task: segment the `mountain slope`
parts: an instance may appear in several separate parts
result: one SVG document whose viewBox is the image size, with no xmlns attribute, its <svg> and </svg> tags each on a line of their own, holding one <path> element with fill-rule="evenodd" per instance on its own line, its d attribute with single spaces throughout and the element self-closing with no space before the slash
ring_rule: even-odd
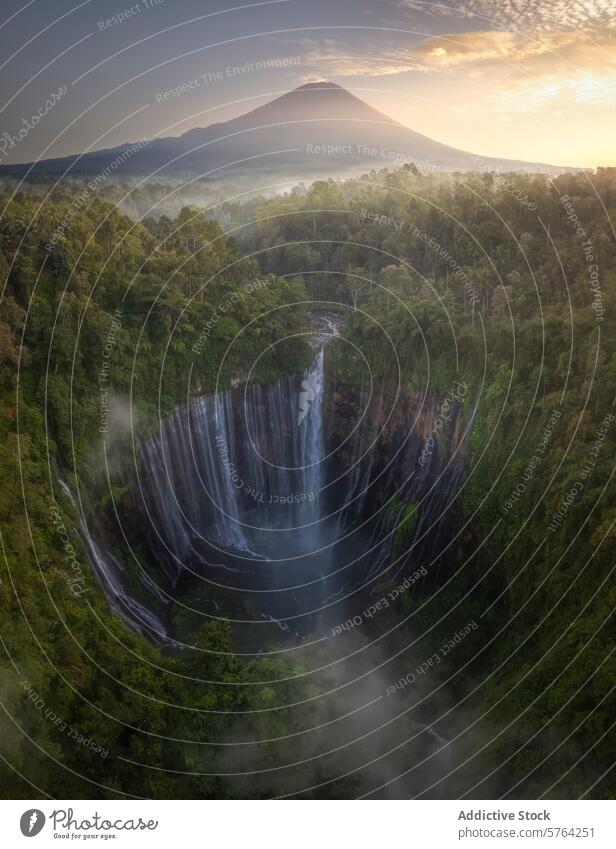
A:
<svg viewBox="0 0 616 849">
<path fill-rule="evenodd" d="M 35 164 L 2 166 L 0 175 L 60 176 L 66 171 L 70 176 L 93 177 L 111 172 L 120 179 L 147 178 L 158 180 L 208 178 L 212 179 L 266 172 L 281 177 L 316 177 L 333 176 L 414 162 L 420 170 L 560 171 L 564 169 L 537 163 L 481 157 L 439 143 L 404 126 L 375 109 L 336 84 L 324 82 L 304 85 L 234 119 L 191 130 L 179 137 L 162 138 L 74 156 L 45 160 Z"/>
</svg>

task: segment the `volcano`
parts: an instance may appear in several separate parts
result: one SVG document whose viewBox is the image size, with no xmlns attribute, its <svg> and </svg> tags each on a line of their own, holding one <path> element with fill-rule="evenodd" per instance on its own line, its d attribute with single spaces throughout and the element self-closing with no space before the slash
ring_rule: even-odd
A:
<svg viewBox="0 0 616 849">
<path fill-rule="evenodd" d="M 539 163 L 483 157 L 445 145 L 416 132 L 375 109 L 331 81 L 303 85 L 247 113 L 228 121 L 190 130 L 183 135 L 124 144 L 114 148 L 26 164 L 2 166 L 0 175 L 19 177 L 69 177 L 131 180 L 146 179 L 158 182 L 182 180 L 221 180 L 255 175 L 277 179 L 313 179 L 334 176 L 348 176 L 376 169 L 414 165 L 420 171 L 511 171 L 560 172 L 566 169 Z"/>
</svg>

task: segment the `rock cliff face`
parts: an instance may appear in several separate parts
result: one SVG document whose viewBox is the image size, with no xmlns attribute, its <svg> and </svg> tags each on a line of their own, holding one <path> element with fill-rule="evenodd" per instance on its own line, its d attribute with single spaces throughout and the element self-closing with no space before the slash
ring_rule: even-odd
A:
<svg viewBox="0 0 616 849">
<path fill-rule="evenodd" d="M 419 390 L 411 392 L 384 381 L 370 393 L 366 387 L 347 384 L 330 386 L 326 411 L 326 443 L 333 459 L 329 472 L 332 488 L 338 492 L 334 499 L 340 501 L 341 530 L 362 525 L 368 529 L 371 542 L 363 563 L 365 574 L 371 575 L 384 570 L 391 578 L 420 564 L 433 566 L 426 588 L 437 582 L 442 563 L 446 558 L 446 544 L 459 514 L 456 497 L 466 462 L 465 436 L 473 419 L 466 384 L 455 384 L 446 396 Z"/>
</svg>

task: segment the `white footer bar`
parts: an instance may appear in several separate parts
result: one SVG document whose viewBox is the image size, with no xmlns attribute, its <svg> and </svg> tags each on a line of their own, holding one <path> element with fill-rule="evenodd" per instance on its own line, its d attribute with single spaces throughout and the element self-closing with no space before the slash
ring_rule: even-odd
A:
<svg viewBox="0 0 616 849">
<path fill-rule="evenodd" d="M 76 845 L 183 849 L 211 847 L 218 849 L 343 849 L 381 849 L 388 844 L 397 849 L 446 849 L 456 847 L 571 847 L 578 849 L 614 849 L 616 845 L 616 801 L 463 801 L 224 801 L 220 800 L 110 801 L 91 800 L 51 801 L 32 800 L 28 801 L 0 801 L 0 846 L 7 849 L 29 845 L 33 847 Z"/>
</svg>

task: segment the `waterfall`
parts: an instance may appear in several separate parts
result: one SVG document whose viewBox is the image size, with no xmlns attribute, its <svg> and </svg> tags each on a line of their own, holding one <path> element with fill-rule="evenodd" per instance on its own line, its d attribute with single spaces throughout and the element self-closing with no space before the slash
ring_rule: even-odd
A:
<svg viewBox="0 0 616 849">
<path fill-rule="evenodd" d="M 409 504 L 418 505 L 406 551 L 392 568 L 392 575 L 427 557 L 450 532 L 449 509 L 464 467 L 462 452 L 451 460 L 461 421 L 461 404 L 426 463 L 420 462 L 425 433 L 438 417 L 442 403 L 438 396 L 412 399 L 403 391 L 388 415 L 386 388 L 373 395 L 366 416 L 353 433 L 346 456 L 351 455 L 328 502 L 333 514 L 329 519 L 324 496 L 326 482 L 345 453 L 326 454 L 341 441 L 330 432 L 330 409 L 325 420 L 325 334 L 307 370 L 268 384 L 250 384 L 193 399 L 163 420 L 157 436 L 144 442 L 136 490 L 141 493 L 141 526 L 152 556 L 175 586 L 184 569 L 204 575 L 210 566 L 222 567 L 229 573 L 246 573 L 250 567 L 258 577 L 260 590 L 300 583 L 305 576 L 327 575 L 331 563 L 350 564 L 340 572 L 341 586 L 355 585 L 378 573 L 390 560 L 394 537 Z M 332 416 L 342 422 L 356 422 L 364 403 L 364 386 L 358 394 L 337 402 Z"/>
<path fill-rule="evenodd" d="M 306 523 L 319 521 L 320 511 L 325 449 L 323 411 L 325 373 L 324 372 L 324 350 L 322 346 L 302 381 L 302 390 L 299 402 L 298 426 L 301 430 L 304 491 L 315 493 L 315 500 L 304 503 Z"/>
<path fill-rule="evenodd" d="M 112 609 L 134 630 L 149 637 L 159 645 L 172 645 L 176 642 L 168 637 L 164 625 L 149 608 L 127 592 L 124 587 L 121 578 L 123 567 L 113 555 L 104 552 L 91 535 L 82 512 L 78 506 L 70 488 L 64 479 L 59 476 L 58 480 L 62 490 L 70 502 L 78 519 L 79 534 L 85 545 L 90 564 Z M 149 578 L 143 572 L 143 581 L 154 586 Z"/>
<path fill-rule="evenodd" d="M 334 383 L 325 369 L 326 345 L 341 327 L 338 318 L 322 314 L 313 316 L 313 359 L 305 371 L 265 384 L 246 384 L 193 398 L 162 419 L 157 433 L 140 441 L 127 518 L 129 536 L 137 535 L 135 548 L 168 580 L 167 589 L 143 572 L 136 595 L 162 616 L 170 599 L 192 592 L 214 611 L 229 610 L 246 622 L 254 615 L 275 623 L 285 631 L 314 627 L 324 602 L 341 598 L 382 576 L 391 579 L 436 556 L 438 562 L 429 577 L 438 581 L 439 553 L 452 532 L 451 508 L 465 467 L 463 451 L 463 399 L 448 402 L 445 426 L 435 428 L 445 400 L 438 393 L 409 392 L 381 379 L 379 386 L 363 381 Z M 137 629 L 160 640 L 168 639 L 158 618 L 123 588 L 122 565 L 94 542 L 84 527 L 82 533 L 94 568 L 113 606 Z M 311 615 L 312 619 L 293 624 L 294 616 Z M 429 452 L 424 449 L 430 433 L 435 433 Z"/>
<path fill-rule="evenodd" d="M 252 384 L 194 398 L 188 405 L 178 408 L 162 421 L 158 435 L 142 443 L 142 461 L 136 485 L 150 548 L 172 583 L 176 582 L 186 564 L 202 558 L 204 545 L 245 558 L 267 560 L 284 545 L 285 556 L 300 557 L 318 541 L 324 450 L 323 398 L 324 392 L 324 351 L 322 346 L 303 375 L 291 375 L 266 385 Z"/>
<path fill-rule="evenodd" d="M 213 611 L 229 610 L 248 621 L 256 615 L 295 635 L 317 626 L 321 607 L 379 579 L 392 579 L 436 558 L 423 588 L 439 581 L 440 553 L 452 534 L 451 509 L 464 469 L 462 404 L 449 408 L 448 420 L 427 455 L 423 448 L 443 407 L 440 396 L 391 392 L 385 385 L 369 396 L 363 384 L 339 384 L 326 390 L 325 351 L 327 336 L 322 334 L 308 369 L 267 384 L 249 384 L 194 398 L 162 419 L 158 433 L 142 440 L 123 534 L 136 535 L 135 547 L 160 574 L 152 580 L 143 569 L 129 588 L 122 564 L 100 540 L 93 539 L 82 517 L 79 526 L 92 567 L 112 606 L 132 628 L 163 644 L 174 644 L 173 594 L 159 585 L 161 572 L 178 594 L 194 592 Z M 81 517 L 65 481 L 61 486 Z"/>
</svg>

